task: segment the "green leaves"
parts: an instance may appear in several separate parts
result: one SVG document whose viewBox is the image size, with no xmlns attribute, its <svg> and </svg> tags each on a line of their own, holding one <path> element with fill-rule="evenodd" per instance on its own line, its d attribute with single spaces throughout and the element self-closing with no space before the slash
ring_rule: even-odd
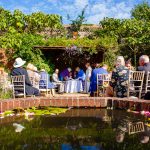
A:
<svg viewBox="0 0 150 150">
<path fill-rule="evenodd" d="M 37 13 L 33 13 L 30 15 L 25 16 L 26 26 L 27 24 L 26 29 L 26 31 L 34 33 L 35 32 L 40 32 L 45 30 L 45 28 L 48 28 L 52 30 L 56 28 L 61 28 L 62 26 L 61 17 L 59 15 L 51 14 L 45 14 L 41 12 L 35 12 Z"/>
<path fill-rule="evenodd" d="M 150 4 L 149 6 L 148 2 L 143 2 L 142 4 L 136 5 L 134 9 L 133 8 L 131 14 L 132 12 L 132 17 L 137 19 L 138 20 L 146 21 L 150 21 Z"/>
<path fill-rule="evenodd" d="M 69 21 L 71 21 L 71 31 L 74 32 L 78 32 L 80 29 L 82 25 L 85 21 L 85 11 L 87 7 L 87 5 L 86 5 L 81 12 L 81 14 L 79 14 L 75 20 L 71 20 L 69 15 L 67 16 Z"/>
<path fill-rule="evenodd" d="M 0 8 L 0 21 L 1 19 L 0 26 L 0 31 L 8 31 L 9 26 L 10 27 L 13 27 L 16 31 L 21 32 L 35 33 L 40 32 L 45 30 L 45 28 L 49 28 L 51 30 L 58 29 L 62 28 L 62 20 L 61 16 L 54 14 L 44 14 L 43 12 L 39 12 L 33 13 L 29 15 L 27 15 L 23 14 L 20 10 L 14 10 L 14 12 L 12 13 L 9 11 L 5 10 L 2 8 Z"/>
</svg>

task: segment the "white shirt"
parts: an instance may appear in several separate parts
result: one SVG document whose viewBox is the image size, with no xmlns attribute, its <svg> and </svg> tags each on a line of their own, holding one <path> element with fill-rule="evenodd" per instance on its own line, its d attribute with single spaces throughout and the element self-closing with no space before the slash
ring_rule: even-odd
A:
<svg viewBox="0 0 150 150">
<path fill-rule="evenodd" d="M 86 80 L 89 80 L 91 76 L 92 72 L 92 68 L 89 66 L 86 71 Z"/>
<path fill-rule="evenodd" d="M 60 82 L 58 76 L 58 74 L 54 73 L 53 72 L 52 78 L 54 82 Z"/>
</svg>

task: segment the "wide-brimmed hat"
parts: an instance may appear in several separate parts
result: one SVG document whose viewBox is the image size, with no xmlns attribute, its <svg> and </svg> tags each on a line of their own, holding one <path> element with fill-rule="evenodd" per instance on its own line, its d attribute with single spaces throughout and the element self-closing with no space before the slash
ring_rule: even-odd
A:
<svg viewBox="0 0 150 150">
<path fill-rule="evenodd" d="M 21 59 L 23 58 L 16 58 L 14 63 L 13 66 L 15 68 L 17 68 L 22 66 L 27 62 Z"/>
</svg>

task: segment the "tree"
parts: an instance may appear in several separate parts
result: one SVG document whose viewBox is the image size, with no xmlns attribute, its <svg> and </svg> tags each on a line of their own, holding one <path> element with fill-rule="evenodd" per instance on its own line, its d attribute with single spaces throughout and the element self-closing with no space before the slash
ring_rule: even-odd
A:
<svg viewBox="0 0 150 150">
<path fill-rule="evenodd" d="M 150 6 L 148 2 L 144 2 L 141 4 L 136 5 L 134 9 L 132 9 L 131 13 L 133 18 L 138 19 L 136 20 L 150 21 Z"/>
<path fill-rule="evenodd" d="M 82 9 L 81 14 L 79 14 L 75 20 L 70 19 L 70 17 L 68 14 L 67 18 L 68 16 L 68 20 L 70 20 L 71 22 L 71 31 L 76 32 L 78 32 L 80 29 L 82 25 L 85 21 L 85 11 L 87 7 L 86 5 L 84 9 L 83 7 L 83 11 Z"/>
<path fill-rule="evenodd" d="M 45 28 L 49 28 L 51 30 L 51 34 L 54 29 L 58 29 L 62 28 L 62 20 L 61 16 L 53 14 L 45 14 L 42 12 L 37 12 L 35 13 L 30 14 L 32 15 L 28 15 L 25 17 L 26 25 L 26 31 L 29 32 L 33 33 L 40 32 L 45 30 Z"/>
<path fill-rule="evenodd" d="M 1 6 L 0 9 L 0 21 L 1 19 L 0 24 L 0 31 L 1 35 L 2 33 L 7 31 L 9 27 L 10 25 L 11 27 L 12 17 L 12 13 L 11 15 L 10 11 L 4 10 Z"/>
</svg>

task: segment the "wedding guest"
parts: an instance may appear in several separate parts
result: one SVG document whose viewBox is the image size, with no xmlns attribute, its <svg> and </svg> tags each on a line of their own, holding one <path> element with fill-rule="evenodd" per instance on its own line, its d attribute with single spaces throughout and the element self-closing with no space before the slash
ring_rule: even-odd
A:
<svg viewBox="0 0 150 150">
<path fill-rule="evenodd" d="M 85 81 L 85 74 L 83 70 L 81 69 L 79 68 L 81 67 L 76 67 L 76 69 L 75 69 L 77 73 L 76 75 L 76 79 L 78 79 L 84 81 Z"/>
<path fill-rule="evenodd" d="M 55 91 L 53 90 L 57 87 L 51 82 L 50 81 L 50 75 L 44 70 L 46 69 L 41 69 L 40 76 L 41 76 L 40 83 L 40 89 L 44 89 L 49 88 L 47 89 L 52 89 L 52 94 L 54 97 Z M 47 84 L 47 88 L 46 86 Z M 46 84 L 46 82 L 47 82 L 47 83 Z"/>
<path fill-rule="evenodd" d="M 125 61 L 123 56 L 118 56 L 116 60 L 116 65 L 115 63 L 116 68 L 113 70 L 112 75 L 111 84 L 110 84 L 113 88 L 115 92 L 117 97 L 124 98 L 122 97 L 127 97 L 128 80 L 129 78 L 129 70 L 125 65 Z"/>
<path fill-rule="evenodd" d="M 37 70 L 37 66 L 36 68 L 33 64 L 29 63 L 28 63 L 27 67 L 26 67 L 30 81 L 34 82 L 32 83 L 33 85 L 33 87 L 38 88 L 39 88 L 40 75 Z"/>
<path fill-rule="evenodd" d="M 91 81 L 90 86 L 90 95 L 93 96 L 94 94 L 95 91 L 96 93 L 97 89 L 97 75 L 100 74 L 108 74 L 108 70 L 107 72 L 108 66 L 107 65 L 103 65 L 103 67 L 99 68 L 95 68 L 92 72 L 92 73 L 90 81 Z"/>
<path fill-rule="evenodd" d="M 145 55 L 142 55 L 139 59 L 139 65 L 141 66 L 138 67 L 138 71 L 145 71 L 147 75 L 148 70 L 149 72 L 150 70 L 150 61 L 149 56 Z"/>
<path fill-rule="evenodd" d="M 145 93 L 145 90 L 144 90 L 146 86 L 146 84 L 147 72 L 149 72 L 150 70 L 150 61 L 149 56 L 145 55 L 142 55 L 139 59 L 139 65 L 141 66 L 138 67 L 138 71 L 145 71 L 145 75 L 143 83 L 143 85 L 142 98 L 143 96 L 145 100 L 150 100 L 150 92 Z"/>
<path fill-rule="evenodd" d="M 126 61 L 125 64 L 125 65 L 129 70 L 134 71 L 135 70 L 133 66 L 132 67 L 131 59 L 130 59 Z"/>
<path fill-rule="evenodd" d="M 85 68 L 86 66 L 86 70 L 85 83 L 85 87 L 84 92 L 87 93 L 89 92 L 90 82 L 90 80 L 92 72 L 92 67 L 91 69 L 90 63 L 86 63 Z"/>
<path fill-rule="evenodd" d="M 64 69 L 60 74 L 60 79 L 61 81 L 65 80 L 69 77 L 69 73 L 73 70 L 70 68 L 66 68 L 68 69 Z"/>
<path fill-rule="evenodd" d="M 39 82 L 41 78 L 40 72 L 38 70 L 36 66 L 35 65 L 33 69 L 35 78 L 33 79 L 35 79 L 34 83 L 35 81 L 34 86 L 37 88 L 39 88 Z"/>
<path fill-rule="evenodd" d="M 35 88 L 34 88 L 29 79 L 29 77 L 26 69 L 23 68 L 23 67 L 26 62 L 27 61 L 23 61 L 21 58 L 17 58 L 16 57 L 15 62 L 13 65 L 14 69 L 12 70 L 11 75 L 14 76 L 24 75 L 25 77 L 25 89 L 26 95 L 33 95 L 38 96 L 39 94 L 39 90 Z M 22 92 L 24 91 L 20 89 L 14 92 L 19 92 L 17 93 Z"/>
<path fill-rule="evenodd" d="M 52 79 L 54 83 L 54 85 L 58 86 L 58 92 L 59 94 L 63 94 L 64 92 L 64 83 L 63 82 L 59 80 L 58 73 L 59 75 L 59 69 L 56 69 L 52 76 Z"/>
<path fill-rule="evenodd" d="M 33 72 L 34 65 L 30 63 L 28 63 L 27 67 L 26 67 L 29 78 L 32 77 L 34 77 L 34 70 Z"/>
</svg>

